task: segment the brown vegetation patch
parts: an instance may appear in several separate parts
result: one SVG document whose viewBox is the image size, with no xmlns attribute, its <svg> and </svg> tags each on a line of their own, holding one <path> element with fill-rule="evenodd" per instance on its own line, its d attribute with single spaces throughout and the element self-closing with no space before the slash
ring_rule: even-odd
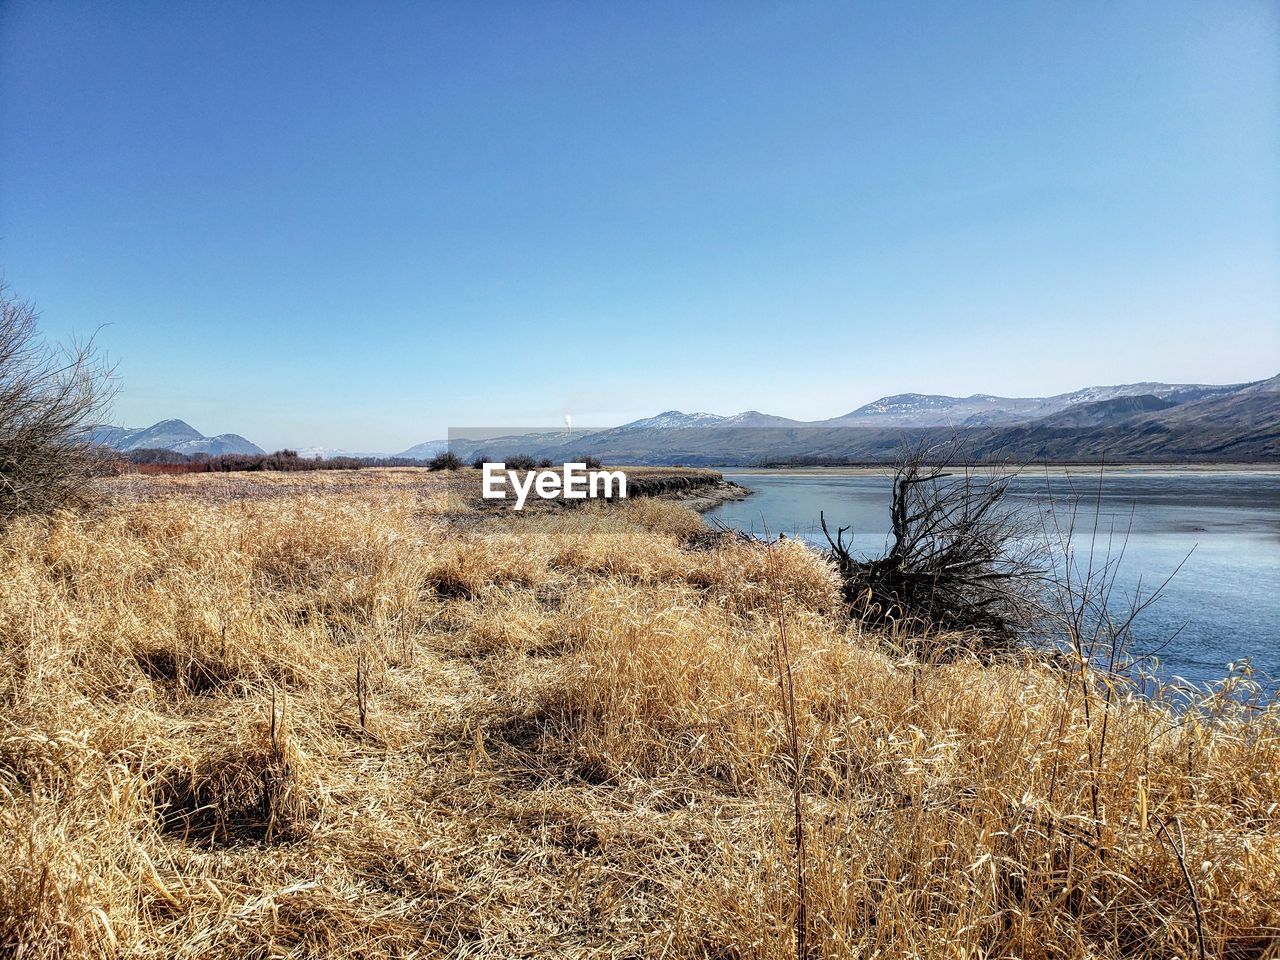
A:
<svg viewBox="0 0 1280 960">
<path fill-rule="evenodd" d="M 595 506 L 522 518 L 486 517 L 453 529 L 442 523 L 444 474 L 374 470 L 234 480 L 214 474 L 111 480 L 122 496 L 100 514 L 15 523 L 0 544 L 0 833 L 0 953 L 28 956 L 542 956 L 793 957 L 797 917 L 795 807 L 804 826 L 804 931 L 814 956 L 1195 957 L 1259 958 L 1273 955 L 1280 922 L 1280 721 L 1275 706 L 1244 707 L 1246 676 L 1183 710 L 1138 699 L 1122 686 L 1086 701 L 1108 678 L 1073 674 L 1030 658 L 985 664 L 965 655 L 935 663 L 909 640 L 848 619 L 832 565 L 801 545 L 704 539 L 697 516 L 660 500 Z M 794 696 L 790 713 L 780 705 L 778 637 L 785 628 Z"/>
</svg>

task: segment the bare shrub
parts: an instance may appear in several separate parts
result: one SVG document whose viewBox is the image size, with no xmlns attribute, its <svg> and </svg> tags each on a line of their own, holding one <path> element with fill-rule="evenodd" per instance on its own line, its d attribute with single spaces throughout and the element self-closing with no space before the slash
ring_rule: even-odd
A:
<svg viewBox="0 0 1280 960">
<path fill-rule="evenodd" d="M 448 470 L 452 471 L 460 469 L 464 466 L 463 461 L 456 454 L 451 451 L 445 451 L 438 454 L 429 461 L 428 465 L 428 469 L 434 471 Z"/>
<path fill-rule="evenodd" d="M 111 395 L 111 373 L 91 339 L 62 345 L 53 344 L 40 336 L 34 304 L 16 297 L 0 283 L 0 524 L 26 512 L 43 512 L 82 501 L 92 479 L 104 472 L 110 461 L 94 449 L 90 432 Z"/>
<path fill-rule="evenodd" d="M 845 539 L 847 527 L 838 528 L 833 538 L 822 515 L 821 524 L 829 544 L 829 555 L 840 573 L 845 599 L 855 614 L 869 622 L 910 626 L 915 636 L 932 631 L 966 631 L 979 638 L 985 649 L 1010 645 L 1036 621 L 1043 571 L 1043 537 L 1037 529 L 1038 517 L 1019 509 L 1008 493 L 1015 472 L 950 466 L 961 459 L 962 450 L 954 442 L 941 451 L 921 446 L 907 451 L 894 468 L 891 507 L 891 543 L 883 556 L 870 559 L 855 557 Z"/>
<path fill-rule="evenodd" d="M 357 470 L 380 463 L 375 458 L 331 457 L 302 457 L 295 451 L 286 449 L 267 454 L 232 453 L 213 455 L 202 453 L 186 455 L 166 450 L 148 450 L 130 451 L 121 458 L 122 462 L 132 464 L 136 473 L 193 473 L 270 472 L 290 472 L 348 470 Z M 387 465 L 402 465 L 388 462 Z M 403 465 L 411 465 L 408 460 Z"/>
<path fill-rule="evenodd" d="M 530 456 L 526 454 L 517 454 L 506 458 L 505 462 L 507 469 L 512 470 L 525 471 L 532 470 L 537 468 L 537 462 Z"/>
</svg>

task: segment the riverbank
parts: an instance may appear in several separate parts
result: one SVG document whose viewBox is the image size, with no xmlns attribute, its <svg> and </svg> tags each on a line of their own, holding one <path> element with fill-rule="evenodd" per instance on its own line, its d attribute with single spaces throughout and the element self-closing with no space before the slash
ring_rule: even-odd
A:
<svg viewBox="0 0 1280 960">
<path fill-rule="evenodd" d="M 727 479 L 719 471 L 703 468 L 673 467 L 638 467 L 619 466 L 610 469 L 621 469 L 627 474 L 629 497 L 652 497 L 679 504 L 700 514 L 723 504 L 746 499 L 752 492 L 749 488 Z"/>
<path fill-rule="evenodd" d="M 604 469 L 621 471 L 627 475 L 627 499 L 656 499 L 681 505 L 701 514 L 723 504 L 744 499 L 750 496 L 752 491 L 746 487 L 726 478 L 718 471 L 702 468 L 670 467 L 639 467 L 620 465 L 611 465 Z M 479 493 L 480 487 L 479 472 L 464 468 L 451 474 L 447 480 L 464 517 L 474 510 L 495 513 L 505 512 L 510 506 L 502 501 L 483 501 Z M 530 513 L 568 508 L 575 509 L 584 505 L 584 501 L 544 500 L 534 498 L 526 502 L 524 511 Z"/>
<path fill-rule="evenodd" d="M 1144 659 L 1141 667 L 1200 686 L 1217 682 L 1236 665 L 1249 661 L 1256 677 L 1270 688 L 1280 689 L 1280 568 L 1275 561 L 1280 537 L 1280 471 L 1108 471 L 1099 486 L 1099 473 L 1074 474 L 1029 472 L 1011 480 L 1011 496 L 1023 507 L 1049 543 L 1057 543 L 1073 522 L 1076 554 L 1094 547 L 1097 564 L 1108 551 L 1124 560 L 1112 569 L 1117 603 L 1165 584 L 1161 598 L 1138 617 L 1127 653 L 1135 657 L 1158 657 L 1159 664 Z M 747 503 L 718 506 L 710 515 L 715 522 L 760 535 L 767 529 L 807 540 L 820 549 L 828 545 L 818 520 L 824 514 L 831 528 L 848 527 L 860 554 L 876 557 L 885 551 L 890 528 L 891 473 L 727 473 L 727 477 L 756 491 Z"/>
<path fill-rule="evenodd" d="M 753 494 L 749 488 L 723 478 L 718 481 L 690 491 L 685 494 L 669 498 L 673 502 L 700 513 L 704 513 L 726 503 L 745 500 Z"/>
<path fill-rule="evenodd" d="M 1196 463 L 1171 464 L 1167 463 L 1100 464 L 1096 463 L 1065 463 L 1061 464 L 1030 464 L 1021 468 L 1022 473 L 1076 474 L 1097 476 L 1100 471 L 1107 475 L 1174 475 L 1222 472 L 1280 474 L 1280 463 L 1230 463 L 1226 464 Z M 718 470 L 742 476 L 757 474 L 768 476 L 887 476 L 893 473 L 893 464 L 869 464 L 851 466 L 716 467 Z M 952 469 L 981 471 L 994 469 L 991 464 L 955 464 Z"/>
</svg>

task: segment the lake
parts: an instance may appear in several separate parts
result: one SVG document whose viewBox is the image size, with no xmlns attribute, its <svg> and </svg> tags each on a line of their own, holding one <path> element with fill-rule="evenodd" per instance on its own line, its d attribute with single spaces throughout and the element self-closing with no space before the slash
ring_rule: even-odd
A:
<svg viewBox="0 0 1280 960">
<path fill-rule="evenodd" d="M 1228 663 L 1249 657 L 1260 679 L 1280 679 L 1280 470 L 1142 470 L 1114 468 L 1105 472 L 1098 511 L 1098 472 L 1081 469 L 1029 472 L 1014 479 L 1010 490 L 1032 509 L 1045 502 L 1048 490 L 1061 505 L 1073 494 L 1081 498 L 1076 527 L 1087 545 L 1097 512 L 1103 537 L 1112 528 L 1129 538 L 1116 587 L 1125 597 L 1157 587 L 1184 561 L 1182 568 L 1136 625 L 1134 656 L 1158 655 L 1161 675 L 1182 678 L 1200 685 L 1223 677 Z M 724 476 L 755 491 L 748 499 L 719 506 L 707 514 L 728 526 L 754 533 L 786 534 L 826 547 L 818 521 L 824 510 L 830 529 L 849 525 L 857 551 L 872 555 L 883 551 L 889 529 L 888 507 L 891 484 L 888 474 L 849 471 L 801 472 L 728 470 Z"/>
</svg>

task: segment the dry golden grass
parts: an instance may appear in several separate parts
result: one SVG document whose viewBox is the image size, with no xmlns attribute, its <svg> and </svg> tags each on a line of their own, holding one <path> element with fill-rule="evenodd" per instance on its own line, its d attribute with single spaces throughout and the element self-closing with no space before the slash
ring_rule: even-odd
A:
<svg viewBox="0 0 1280 960">
<path fill-rule="evenodd" d="M 814 957 L 1195 957 L 1198 908 L 1206 956 L 1276 957 L 1280 912 L 1280 713 L 1233 711 L 1224 699 L 1208 719 L 1123 697 L 1086 722 L 1079 680 L 1041 664 L 931 666 L 885 656 L 883 643 L 842 620 L 831 570 L 799 545 L 708 544 L 695 515 L 657 500 L 443 523 L 446 478 L 415 471 L 116 479 L 113 502 L 96 514 L 18 523 L 0 541 L 0 952 L 10 956 L 794 957 L 793 769 L 773 652 L 783 623 L 793 664 L 805 846 L 807 938 Z"/>
</svg>

